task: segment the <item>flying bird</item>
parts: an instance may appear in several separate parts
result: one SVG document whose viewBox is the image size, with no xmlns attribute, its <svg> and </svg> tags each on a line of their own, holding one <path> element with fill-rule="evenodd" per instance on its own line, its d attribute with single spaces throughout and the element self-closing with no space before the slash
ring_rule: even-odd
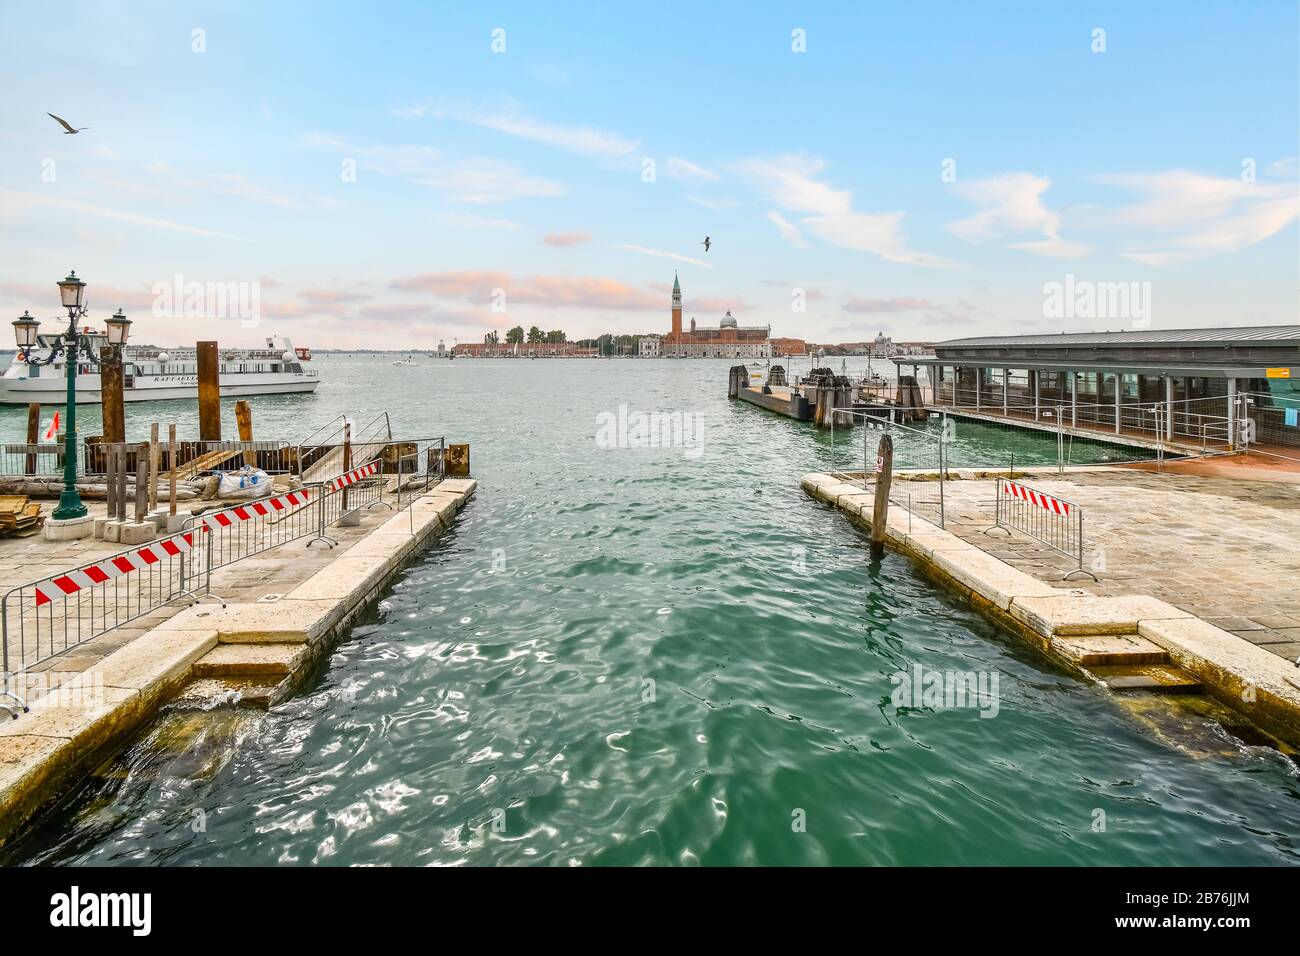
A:
<svg viewBox="0 0 1300 956">
<path fill-rule="evenodd" d="M 709 251 L 711 245 L 711 241 L 710 237 L 706 236 L 705 240 L 703 240 L 702 245 L 704 246 L 706 253 Z"/>
<path fill-rule="evenodd" d="M 65 135 L 75 135 L 81 131 L 91 129 L 91 128 L 72 128 L 69 123 L 63 119 L 51 113 L 46 113 L 53 118 L 64 128 Z"/>
</svg>

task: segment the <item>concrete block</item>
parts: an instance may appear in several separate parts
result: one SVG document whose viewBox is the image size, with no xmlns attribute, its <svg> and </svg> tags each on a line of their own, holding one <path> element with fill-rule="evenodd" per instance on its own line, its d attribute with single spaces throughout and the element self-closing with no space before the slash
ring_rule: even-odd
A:
<svg viewBox="0 0 1300 956">
<path fill-rule="evenodd" d="M 160 508 L 152 511 L 147 514 L 145 520 L 153 524 L 159 533 L 166 532 L 169 515 L 168 509 Z"/>
<path fill-rule="evenodd" d="M 328 601 L 347 604 L 349 608 L 377 586 L 400 560 L 399 552 L 391 546 L 397 542 L 389 542 L 387 554 L 370 554 L 356 555 L 353 548 L 289 591 L 287 598 L 305 601 Z"/>
<path fill-rule="evenodd" d="M 189 631 L 168 631 L 160 627 L 146 633 L 107 657 L 81 675 L 88 680 L 100 680 L 104 686 L 138 690 L 145 702 L 160 700 L 178 684 L 188 679 L 193 663 L 217 645 L 217 633 L 214 629 Z"/>
<path fill-rule="evenodd" d="M 89 514 L 80 518 L 56 519 L 51 516 L 46 519 L 42 528 L 42 537 L 48 541 L 62 541 L 77 540 L 91 536 L 94 532 L 94 520 Z"/>
<path fill-rule="evenodd" d="M 476 479 L 468 478 L 453 478 L 441 482 L 437 487 L 440 491 L 444 491 L 459 495 L 467 499 L 475 494 L 478 483 Z"/>
<path fill-rule="evenodd" d="M 1138 622 L 1193 617 L 1188 613 L 1149 596 L 1135 595 L 1109 597 L 1077 593 L 1062 593 L 1057 589 L 1052 589 L 1054 596 L 1018 596 L 1009 609 L 1010 615 L 1045 636 L 1054 636 L 1139 633 Z"/>
<path fill-rule="evenodd" d="M 273 603 L 232 604 L 223 608 L 208 604 L 191 607 L 158 626 L 155 632 L 175 632 L 204 633 L 208 628 L 216 633 L 220 643 L 302 643 L 318 639 L 330 630 L 349 609 L 332 600 L 306 600 L 286 598 Z"/>
<path fill-rule="evenodd" d="M 179 511 L 174 515 L 168 514 L 166 525 L 166 529 L 168 533 L 177 533 L 184 530 L 186 522 L 193 516 L 190 511 Z"/>
<path fill-rule="evenodd" d="M 102 527 L 100 537 L 107 542 L 116 543 L 121 541 L 121 528 L 124 523 L 121 519 L 114 519 L 110 520 L 106 519 Z"/>
<path fill-rule="evenodd" d="M 360 509 L 354 509 L 342 514 L 337 522 L 339 527 L 359 527 L 361 523 L 362 513 Z"/>
<path fill-rule="evenodd" d="M 1164 664 L 1168 659 L 1168 654 L 1158 645 L 1145 638 L 1132 634 L 1122 635 L 1082 635 L 1055 638 L 1052 644 L 1053 651 L 1067 660 L 1086 667 L 1125 665 Z"/>
<path fill-rule="evenodd" d="M 1023 598 L 1036 598 L 1046 600 L 1052 595 L 1060 595 L 1058 589 L 976 548 L 945 550 L 933 550 L 930 559 L 935 566 L 963 585 L 1004 611 Z"/>
<path fill-rule="evenodd" d="M 913 551 L 920 557 L 930 560 L 937 553 L 943 551 L 981 551 L 977 547 L 948 532 L 936 530 L 932 532 L 915 533 L 904 536 L 903 541 L 906 547 Z"/>
<path fill-rule="evenodd" d="M 125 545 L 138 545 L 154 540 L 157 536 L 157 528 L 151 521 L 137 522 L 122 522 L 119 530 L 119 542 Z"/>
<path fill-rule="evenodd" d="M 222 644 L 211 651 L 196 663 L 194 673 L 198 678 L 221 677 L 276 677 L 292 674 L 311 660 L 311 652 L 308 644 Z"/>
</svg>

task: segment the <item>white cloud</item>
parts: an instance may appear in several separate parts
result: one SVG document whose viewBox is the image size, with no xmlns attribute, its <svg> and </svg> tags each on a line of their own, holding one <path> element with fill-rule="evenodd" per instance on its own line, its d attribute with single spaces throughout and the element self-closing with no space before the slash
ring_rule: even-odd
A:
<svg viewBox="0 0 1300 956">
<path fill-rule="evenodd" d="M 948 223 L 946 227 L 950 233 L 968 242 L 975 243 L 1028 233 L 1038 233 L 1043 238 L 1009 243 L 1010 248 L 1055 258 L 1081 258 L 1090 251 L 1087 245 L 1062 239 L 1060 235 L 1060 215 L 1044 206 L 1042 197 L 1051 184 L 1050 179 L 1023 172 L 1015 172 L 953 185 L 950 190 L 959 197 L 979 207 L 979 211 L 969 217 Z"/>
<path fill-rule="evenodd" d="M 1117 174 L 1094 177 L 1096 181 L 1140 195 L 1137 202 L 1093 215 L 1097 225 L 1147 234 L 1121 253 L 1126 259 L 1155 267 L 1172 265 L 1220 254 L 1232 253 L 1254 245 L 1280 232 L 1300 214 L 1295 180 L 1245 182 L 1239 177 L 1213 177 L 1187 170 L 1170 170 L 1152 174 Z M 1269 170 L 1287 171 L 1286 161 L 1270 165 Z"/>
<path fill-rule="evenodd" d="M 0 195 L 5 201 L 4 205 L 12 210 L 33 205 L 42 205 L 65 209 L 75 212 L 165 230 L 206 237 L 242 241 L 249 241 L 244 237 L 194 226 L 183 223 L 151 217 L 55 196 L 17 192 L 0 187 Z"/>
<path fill-rule="evenodd" d="M 651 248 L 633 244 L 619 244 L 618 247 L 649 256 L 675 260 L 706 268 L 713 268 L 712 264 L 703 260 L 668 251 Z"/>
<path fill-rule="evenodd" d="M 770 201 L 787 211 L 810 214 L 801 220 L 801 225 L 822 240 L 839 247 L 871 253 L 889 261 L 934 267 L 952 265 L 941 258 L 910 249 L 900 230 L 904 212 L 867 213 L 854 210 L 851 191 L 836 189 L 816 178 L 827 166 L 822 159 L 804 154 L 785 154 L 769 159 L 755 159 L 740 164 L 741 172 L 755 180 Z"/>
<path fill-rule="evenodd" d="M 687 201 L 701 206 L 717 213 L 725 213 L 743 204 L 739 200 L 728 197 L 710 197 L 695 195 L 686 195 L 682 197 Z"/>
<path fill-rule="evenodd" d="M 516 231 L 521 228 L 520 224 L 507 219 L 486 217 L 465 213 L 449 212 L 441 214 L 438 218 L 445 222 L 473 229 L 496 231 Z"/>
<path fill-rule="evenodd" d="M 665 167 L 665 175 L 673 179 L 697 181 L 717 181 L 720 177 L 715 173 L 682 158 L 669 155 Z"/>
<path fill-rule="evenodd" d="M 604 158 L 616 158 L 626 156 L 635 151 L 640 142 L 610 131 L 588 126 L 558 124 L 526 116 L 520 113 L 516 104 L 508 98 L 501 109 L 493 110 L 421 106 L 392 110 L 393 115 L 405 118 L 418 118 L 429 116 L 489 129 L 508 135 L 542 143 L 578 154 Z"/>
<path fill-rule="evenodd" d="M 767 213 L 767 218 L 775 224 L 782 238 L 799 248 L 808 248 L 808 244 L 798 227 L 788 221 L 778 212 L 773 210 Z"/>
<path fill-rule="evenodd" d="M 563 195 L 565 189 L 559 182 L 525 173 L 509 163 L 484 158 L 451 159 L 435 148 L 421 145 L 361 145 L 318 134 L 307 138 L 308 145 L 333 151 L 345 158 L 355 158 L 362 168 L 379 174 L 404 178 L 415 183 L 444 191 L 454 201 L 470 204 L 503 202 L 522 197 Z"/>
</svg>

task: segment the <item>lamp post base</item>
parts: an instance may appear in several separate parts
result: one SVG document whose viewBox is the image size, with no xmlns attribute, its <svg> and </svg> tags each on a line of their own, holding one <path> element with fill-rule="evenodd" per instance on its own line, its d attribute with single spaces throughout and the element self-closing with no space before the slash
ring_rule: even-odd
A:
<svg viewBox="0 0 1300 956">
<path fill-rule="evenodd" d="M 92 516 L 87 515 L 80 517 L 64 519 L 47 518 L 42 529 L 42 537 L 48 541 L 64 541 L 75 540 L 92 536 L 94 529 L 94 520 Z"/>
</svg>

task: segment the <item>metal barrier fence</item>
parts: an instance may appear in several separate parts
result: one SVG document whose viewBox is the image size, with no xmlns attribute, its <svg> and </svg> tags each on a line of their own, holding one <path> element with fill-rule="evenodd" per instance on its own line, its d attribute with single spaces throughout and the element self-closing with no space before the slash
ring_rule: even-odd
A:
<svg viewBox="0 0 1300 956">
<path fill-rule="evenodd" d="M 331 545 L 338 542 L 325 531 L 363 508 L 381 505 L 397 510 L 408 509 L 413 498 L 445 477 L 446 441 L 442 438 L 395 441 L 377 458 L 325 481 L 192 517 L 181 532 L 111 554 L 90 564 L 9 588 L 0 599 L 0 663 L 3 667 L 0 708 L 17 717 L 19 709 L 26 710 L 29 680 L 38 666 L 98 636 L 184 597 L 197 600 L 211 592 L 211 572 L 289 542 L 306 538 Z"/>
<path fill-rule="evenodd" d="M 1076 503 L 1054 495 L 1049 495 L 1020 482 L 1007 478 L 1001 478 L 996 481 L 995 504 L 995 525 L 989 531 L 1001 529 L 1010 534 L 1015 530 L 1029 535 L 1050 548 L 1077 560 L 1077 566 L 1063 576 L 1067 580 L 1075 574 L 1084 574 L 1096 581 L 1096 576 L 1083 568 L 1084 541 L 1083 534 L 1083 511 Z"/>
<path fill-rule="evenodd" d="M 176 470 L 179 478 L 185 480 L 207 473 L 250 465 L 271 474 L 290 474 L 296 471 L 296 447 L 285 442 L 256 440 L 252 441 L 226 440 L 219 441 L 179 440 L 174 455 L 165 440 L 158 444 L 159 475 Z M 62 480 L 66 449 L 63 441 L 53 442 L 0 444 L 0 478 L 19 479 L 26 477 Z M 127 449 L 130 470 L 135 468 L 134 456 L 144 441 L 112 443 L 93 438 L 83 440 L 78 447 L 77 474 L 84 479 L 106 475 L 109 455 L 117 448 Z"/>
<path fill-rule="evenodd" d="M 862 482 L 864 489 L 869 490 L 874 486 L 875 466 L 879 435 L 888 431 L 894 438 L 893 461 L 894 480 L 890 488 L 890 502 L 943 527 L 945 519 L 945 482 L 948 465 L 946 458 L 946 429 L 926 430 L 904 425 L 894 419 L 902 416 L 904 409 L 891 410 L 890 414 L 884 415 L 843 408 L 833 410 L 852 416 L 855 422 L 862 425 L 860 438 Z"/>
</svg>

